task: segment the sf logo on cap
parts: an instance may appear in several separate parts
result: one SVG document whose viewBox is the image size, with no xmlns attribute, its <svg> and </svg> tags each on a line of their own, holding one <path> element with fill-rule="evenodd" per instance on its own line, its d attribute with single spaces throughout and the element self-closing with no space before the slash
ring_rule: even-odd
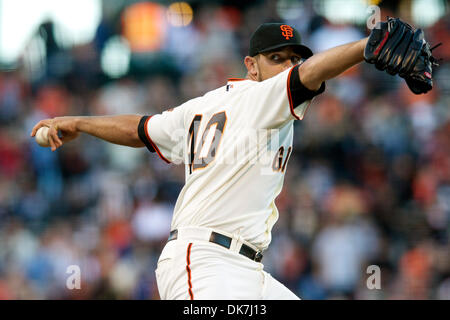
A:
<svg viewBox="0 0 450 320">
<path fill-rule="evenodd" d="M 282 31 L 282 35 L 288 40 L 293 37 L 293 28 L 291 26 L 287 25 L 281 25 L 280 28 Z"/>
</svg>

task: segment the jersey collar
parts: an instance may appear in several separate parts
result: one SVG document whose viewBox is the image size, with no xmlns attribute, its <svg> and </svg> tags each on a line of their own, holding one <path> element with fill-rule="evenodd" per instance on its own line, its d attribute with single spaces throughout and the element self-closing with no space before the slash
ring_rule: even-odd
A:
<svg viewBox="0 0 450 320">
<path fill-rule="evenodd" d="M 233 82 L 240 81 L 249 80 L 251 79 L 239 78 L 228 78 L 228 82 Z"/>
</svg>

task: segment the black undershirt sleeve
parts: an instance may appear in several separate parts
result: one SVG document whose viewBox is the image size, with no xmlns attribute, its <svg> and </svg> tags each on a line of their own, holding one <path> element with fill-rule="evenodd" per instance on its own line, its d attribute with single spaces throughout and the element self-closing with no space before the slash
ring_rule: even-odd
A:
<svg viewBox="0 0 450 320">
<path fill-rule="evenodd" d="M 156 152 L 154 148 L 148 139 L 145 132 L 145 126 L 146 122 L 149 117 L 150 116 L 143 116 L 140 121 L 138 127 L 138 133 L 139 137 L 144 144 L 145 144 L 149 151 L 153 153 Z"/>
<path fill-rule="evenodd" d="M 322 82 L 321 87 L 316 91 L 310 90 L 303 85 L 300 80 L 299 76 L 299 72 L 298 70 L 300 65 L 296 65 L 293 69 L 290 76 L 289 83 L 293 106 L 291 107 L 295 108 L 304 102 L 311 99 L 316 96 L 324 92 L 325 88 L 325 82 Z"/>
</svg>

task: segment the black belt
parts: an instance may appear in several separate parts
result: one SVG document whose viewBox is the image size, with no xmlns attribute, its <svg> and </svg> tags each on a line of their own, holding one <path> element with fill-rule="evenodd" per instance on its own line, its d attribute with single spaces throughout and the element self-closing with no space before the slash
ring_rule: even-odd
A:
<svg viewBox="0 0 450 320">
<path fill-rule="evenodd" d="M 253 249 L 245 244 L 242 244 L 239 253 L 245 256 L 254 261 L 258 262 L 262 261 L 263 256 L 261 252 Z M 219 233 L 212 231 L 209 241 L 217 244 L 229 249 L 231 245 L 232 238 Z M 171 231 L 169 236 L 168 241 L 174 240 L 178 238 L 178 230 L 176 229 Z"/>
</svg>

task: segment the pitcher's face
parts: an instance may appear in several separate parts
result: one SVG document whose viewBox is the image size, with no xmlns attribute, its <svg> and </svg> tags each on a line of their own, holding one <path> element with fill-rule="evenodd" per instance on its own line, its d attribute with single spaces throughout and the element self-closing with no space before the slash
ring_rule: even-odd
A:
<svg viewBox="0 0 450 320">
<path fill-rule="evenodd" d="M 274 51 L 259 54 L 253 58 L 256 60 L 254 62 L 256 70 L 257 75 L 255 80 L 262 81 L 270 78 L 296 65 L 302 61 L 300 54 L 293 51 L 292 47 L 287 47 L 281 48 Z"/>
</svg>

